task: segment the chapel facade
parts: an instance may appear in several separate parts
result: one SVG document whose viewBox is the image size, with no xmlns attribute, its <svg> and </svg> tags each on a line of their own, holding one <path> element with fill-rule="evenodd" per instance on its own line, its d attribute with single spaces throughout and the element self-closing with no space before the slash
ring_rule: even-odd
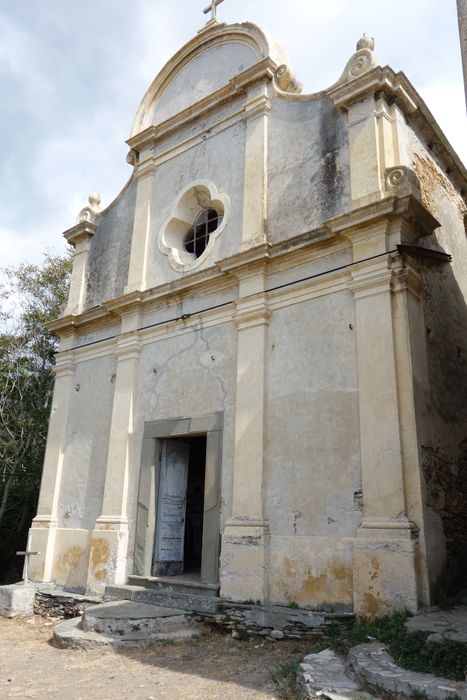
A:
<svg viewBox="0 0 467 700">
<path fill-rule="evenodd" d="M 213 19 L 165 65 L 142 100 L 129 138 L 131 177 L 115 201 L 102 211 L 96 194 L 65 236 L 75 249 L 69 304 L 50 329 L 60 337 L 55 389 L 38 511 L 31 528 L 31 548 L 42 553 L 31 561 L 31 577 L 72 590 L 102 592 L 106 585 L 156 578 L 197 581 L 229 600 L 293 604 L 374 615 L 398 608 L 416 609 L 465 578 L 467 431 L 467 311 L 466 170 L 406 76 L 376 62 L 373 39 L 363 36 L 336 84 L 316 94 L 303 94 L 284 52 L 254 24 L 225 25 Z"/>
</svg>

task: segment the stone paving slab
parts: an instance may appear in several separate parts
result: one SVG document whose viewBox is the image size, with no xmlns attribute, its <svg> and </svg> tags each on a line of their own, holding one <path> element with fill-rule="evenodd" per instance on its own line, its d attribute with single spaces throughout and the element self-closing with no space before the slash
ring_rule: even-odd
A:
<svg viewBox="0 0 467 700">
<path fill-rule="evenodd" d="M 175 630 L 148 633 L 144 632 L 134 632 L 120 635 L 100 633 L 92 630 L 85 630 L 81 628 L 81 616 L 60 623 L 53 628 L 53 645 L 60 648 L 81 649 L 88 650 L 100 647 L 122 648 L 147 647 L 157 642 L 168 641 L 180 641 L 200 635 L 202 631 L 201 626 L 194 623 Z"/>
<path fill-rule="evenodd" d="M 430 674 L 419 673 L 403 669 L 395 663 L 383 644 L 375 643 L 362 644 L 351 649 L 348 656 L 349 668 L 358 681 L 395 693 L 401 693 L 408 696 L 419 695 L 436 700 L 444 700 L 451 697 L 455 697 L 467 700 L 467 683 L 440 678 Z"/>
<path fill-rule="evenodd" d="M 312 698 L 328 698 L 332 700 L 338 700 L 346 698 L 361 699 L 370 699 L 374 697 L 359 690 L 358 684 L 347 675 L 344 660 L 329 648 L 323 651 L 306 656 L 301 666 L 301 671 L 298 684 L 301 698 L 305 699 Z"/>
<path fill-rule="evenodd" d="M 111 602 L 87 608 L 84 615 L 104 619 L 123 619 L 136 620 L 146 618 L 160 618 L 181 615 L 186 615 L 186 611 L 142 603 L 137 603 L 125 600 L 123 601 Z"/>
<path fill-rule="evenodd" d="M 414 630 L 429 631 L 433 633 L 429 638 L 430 641 L 439 641 L 445 639 L 467 643 L 467 605 L 457 606 L 451 610 L 440 610 L 438 609 L 417 615 L 408 619 L 405 626 L 410 630 Z"/>
</svg>

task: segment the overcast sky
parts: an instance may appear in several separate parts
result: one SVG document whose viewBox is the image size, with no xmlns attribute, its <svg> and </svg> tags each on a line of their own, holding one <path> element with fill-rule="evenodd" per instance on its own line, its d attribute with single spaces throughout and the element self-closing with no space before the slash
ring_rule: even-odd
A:
<svg viewBox="0 0 467 700">
<path fill-rule="evenodd" d="M 0 130 L 3 156 L 0 160 L 0 266 L 15 265 L 24 261 L 39 262 L 45 248 L 60 252 L 65 247 L 60 233 L 74 224 L 92 189 L 100 191 L 104 207 L 118 194 L 132 171 L 124 160 L 129 148 L 125 145 L 137 107 L 149 84 L 168 59 L 207 21 L 202 11 L 208 0 L 0 0 Z M 419 91 L 463 161 L 467 163 L 467 131 L 455 0 L 226 0 L 219 8 L 219 18 L 227 23 L 253 21 L 269 32 L 289 53 L 296 76 L 303 83 L 305 93 L 325 89 L 338 78 L 364 30 L 376 38 L 376 54 L 382 64 L 404 71 Z"/>
</svg>

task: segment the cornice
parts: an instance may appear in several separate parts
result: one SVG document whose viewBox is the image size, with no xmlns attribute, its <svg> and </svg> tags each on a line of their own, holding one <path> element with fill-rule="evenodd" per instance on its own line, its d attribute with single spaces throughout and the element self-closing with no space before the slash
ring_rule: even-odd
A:
<svg viewBox="0 0 467 700">
<path fill-rule="evenodd" d="M 391 196 L 358 208 L 327 221 L 326 225 L 333 234 L 345 234 L 349 231 L 371 226 L 380 221 L 387 219 L 402 218 L 417 225 L 420 234 L 427 236 L 432 234 L 434 230 L 441 225 L 430 213 L 417 198 L 411 195 L 403 197 Z"/>
<path fill-rule="evenodd" d="M 411 85 L 407 79 L 401 80 L 402 73 L 397 74 L 388 66 L 383 67 L 378 66 L 349 82 L 347 82 L 330 88 L 326 94 L 334 103 L 337 107 L 347 110 L 352 104 L 378 92 L 389 94 L 397 100 L 403 111 L 409 113 L 414 112 L 417 108 L 414 92 Z"/>
<path fill-rule="evenodd" d="M 214 109 L 222 106 L 227 102 L 246 92 L 253 85 L 262 81 L 273 82 L 276 65 L 271 59 L 266 58 L 229 80 L 227 84 L 173 116 L 157 125 L 150 126 L 132 137 L 126 142 L 131 148 L 137 151 L 154 145 L 168 136 L 184 129 L 195 121 L 212 113 Z"/>
<path fill-rule="evenodd" d="M 91 239 L 94 235 L 97 229 L 97 225 L 89 221 L 83 220 L 63 233 L 63 237 L 67 240 L 68 243 L 75 247 L 82 241 Z"/>
<path fill-rule="evenodd" d="M 388 222 L 402 219 L 417 227 L 417 232 L 429 235 L 439 224 L 414 196 L 400 197 L 392 196 L 330 219 L 317 229 L 302 233 L 288 240 L 275 243 L 263 243 L 216 262 L 212 267 L 184 275 L 175 280 L 144 291 L 137 290 L 103 302 L 100 306 L 86 311 L 78 315 L 67 315 L 47 324 L 49 332 L 59 334 L 64 332 L 90 330 L 107 325 L 111 322 L 117 323 L 120 317 L 137 309 L 148 310 L 163 303 L 178 301 L 193 294 L 208 294 L 229 290 L 236 284 L 238 279 L 266 268 L 269 273 L 294 267 L 322 257 L 332 250 L 343 251 L 351 245 L 346 240 L 359 235 L 363 236 L 376 227 L 386 226 Z"/>
<path fill-rule="evenodd" d="M 67 314 L 45 324 L 47 331 L 53 335 L 60 335 L 64 332 L 69 332 L 73 331 L 80 332 L 84 326 L 88 330 L 95 330 L 103 326 L 107 326 L 111 315 L 102 305 L 86 311 L 80 314 Z M 115 318 L 112 320 L 119 320 Z"/>
</svg>

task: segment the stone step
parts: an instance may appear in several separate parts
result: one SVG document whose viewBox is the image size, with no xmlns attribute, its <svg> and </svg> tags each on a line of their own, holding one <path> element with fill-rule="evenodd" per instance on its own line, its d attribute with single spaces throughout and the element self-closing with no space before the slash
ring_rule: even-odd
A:
<svg viewBox="0 0 467 700">
<path fill-rule="evenodd" d="M 138 603 L 124 600 L 102 604 L 88 608 L 81 618 L 74 618 L 58 624 L 54 629 L 54 645 L 63 648 L 79 648 L 88 649 L 104 645 L 119 647 L 132 646 L 146 646 L 156 641 L 180 640 L 199 635 L 202 630 L 201 625 L 193 621 L 185 611 Z"/>
<path fill-rule="evenodd" d="M 348 668 L 357 680 L 372 687 L 377 687 L 389 693 L 402 694 L 408 697 L 421 697 L 433 700 L 444 700 L 448 698 L 459 700 L 467 700 L 467 682 L 444 679 L 430 674 L 411 671 L 398 667 L 384 645 L 376 642 L 359 645 L 351 649 L 348 656 Z"/>
<path fill-rule="evenodd" d="M 170 589 L 158 588 L 147 588 L 143 586 L 133 585 L 112 585 L 106 587 L 104 597 L 105 601 L 120 600 L 129 600 L 134 602 L 143 603 L 178 609 L 187 612 L 195 612 L 211 614 L 216 614 L 222 602 L 220 598 L 211 595 L 205 596 L 197 594 L 192 594 L 180 592 L 175 592 Z"/>
<path fill-rule="evenodd" d="M 312 698 L 329 698 L 329 700 L 373 700 L 374 696 L 360 690 L 358 683 L 348 675 L 344 660 L 329 648 L 322 651 L 306 656 L 300 666 L 297 685 L 299 696 L 302 700 L 308 700 Z"/>
<path fill-rule="evenodd" d="M 176 593 L 184 593 L 192 595 L 210 596 L 217 597 L 220 588 L 219 584 L 208 584 L 177 577 L 146 577 L 133 575 L 128 578 L 129 585 L 145 586 L 145 588 L 162 589 L 165 591 L 170 591 Z"/>
</svg>

